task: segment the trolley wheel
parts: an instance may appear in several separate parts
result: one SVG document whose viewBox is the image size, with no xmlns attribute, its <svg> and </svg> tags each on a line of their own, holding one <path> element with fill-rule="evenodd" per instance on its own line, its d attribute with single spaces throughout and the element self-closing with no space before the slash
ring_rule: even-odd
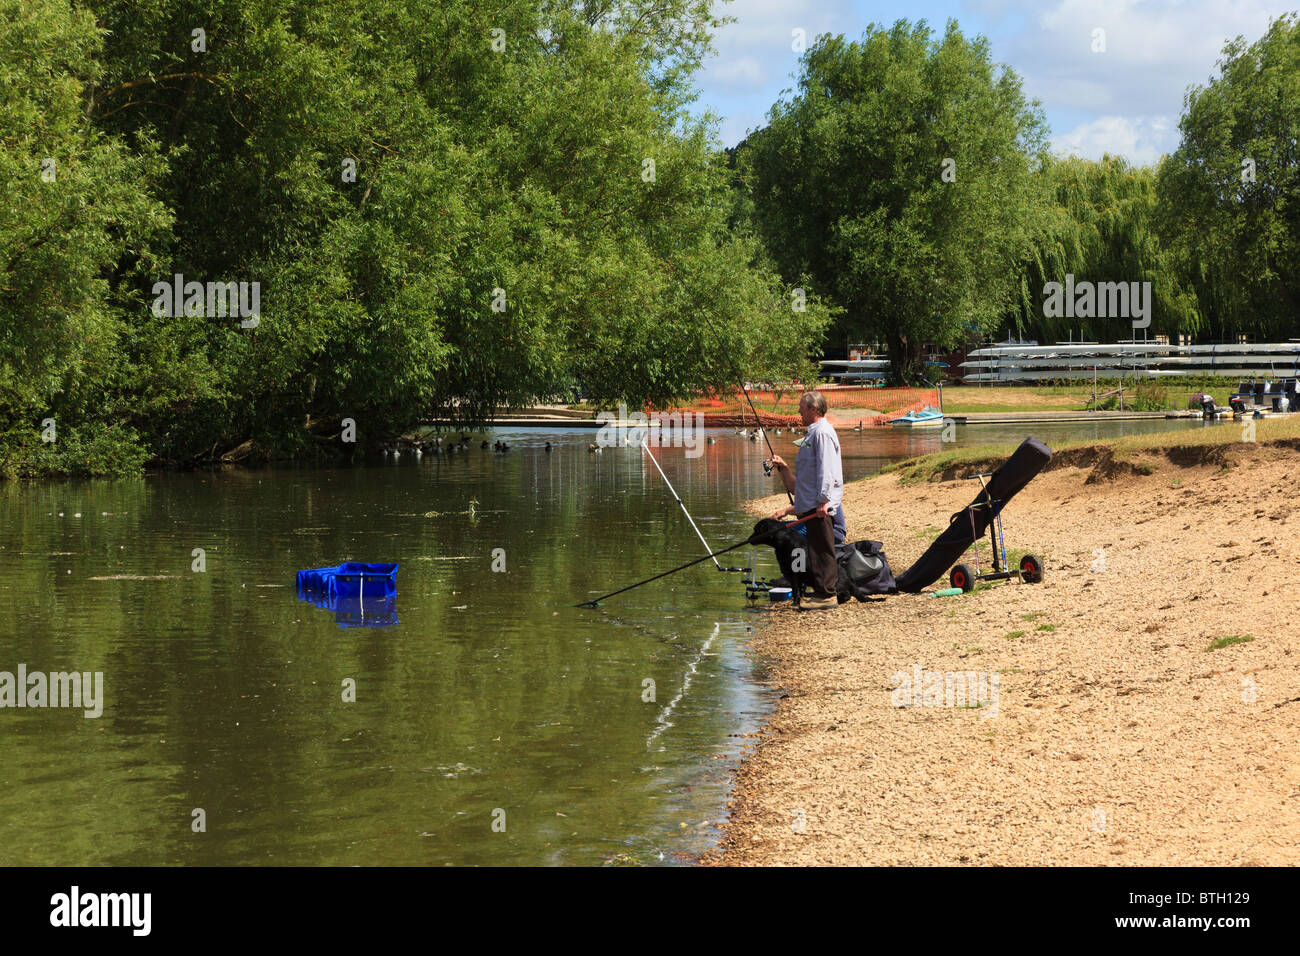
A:
<svg viewBox="0 0 1300 956">
<path fill-rule="evenodd" d="M 1019 565 L 1022 580 L 1026 583 L 1040 583 L 1043 579 L 1043 567 L 1041 562 L 1034 554 L 1026 554 L 1021 559 Z"/>
<path fill-rule="evenodd" d="M 976 581 L 976 574 L 970 566 L 965 564 L 957 564 L 950 573 L 950 585 L 955 588 L 959 588 L 964 592 L 970 592 L 974 588 Z"/>
</svg>

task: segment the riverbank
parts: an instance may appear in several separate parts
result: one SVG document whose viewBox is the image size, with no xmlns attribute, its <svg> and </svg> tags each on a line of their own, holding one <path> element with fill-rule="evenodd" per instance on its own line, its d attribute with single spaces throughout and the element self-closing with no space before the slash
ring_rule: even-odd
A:
<svg viewBox="0 0 1300 956">
<path fill-rule="evenodd" d="M 1093 412 L 1094 383 L 1090 380 L 1061 385 L 1030 384 L 975 384 L 945 385 L 943 392 L 944 411 L 951 415 L 988 415 L 998 413 L 1037 412 Z M 1195 394 L 1211 394 L 1219 406 L 1227 406 L 1230 395 L 1237 389 L 1238 381 L 1220 377 L 1190 377 L 1177 379 L 1121 382 L 1103 379 L 1096 384 L 1099 408 L 1094 411 L 1120 411 L 1119 385 L 1123 384 L 1124 409 L 1132 410 L 1136 408 L 1151 411 L 1180 411 L 1188 409 L 1191 396 Z"/>
<path fill-rule="evenodd" d="M 709 864 L 1094 865 L 1294 865 L 1300 861 L 1300 581 L 1294 570 L 1300 443 L 1290 422 L 1260 422 L 1257 443 L 1240 442 L 1241 425 L 1208 430 L 1194 437 L 1076 447 L 1064 452 L 1006 508 L 1007 546 L 1037 553 L 1047 566 L 1043 584 L 1000 584 L 956 597 L 897 596 L 814 614 L 778 609 L 755 640 L 785 695 L 737 772 L 729 822 Z M 851 538 L 880 538 L 896 574 L 910 565 L 952 514 L 973 498 L 971 482 L 952 478 L 981 456 L 973 450 L 926 465 L 917 463 L 849 485 L 845 496 Z M 919 670 L 997 679 L 992 707 L 915 706 L 925 700 L 895 690 Z M 771 513 L 783 502 L 775 496 L 750 503 L 754 513 Z"/>
</svg>

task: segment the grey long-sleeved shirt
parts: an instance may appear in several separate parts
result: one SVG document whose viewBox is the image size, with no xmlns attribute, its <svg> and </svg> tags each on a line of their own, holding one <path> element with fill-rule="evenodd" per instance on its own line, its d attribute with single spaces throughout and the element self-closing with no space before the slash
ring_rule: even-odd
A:
<svg viewBox="0 0 1300 956">
<path fill-rule="evenodd" d="M 828 502 L 830 513 L 834 514 L 841 508 L 843 480 L 840 446 L 834 428 L 823 418 L 810 425 L 796 459 L 794 505 L 797 515 L 814 509 L 823 502 Z"/>
</svg>

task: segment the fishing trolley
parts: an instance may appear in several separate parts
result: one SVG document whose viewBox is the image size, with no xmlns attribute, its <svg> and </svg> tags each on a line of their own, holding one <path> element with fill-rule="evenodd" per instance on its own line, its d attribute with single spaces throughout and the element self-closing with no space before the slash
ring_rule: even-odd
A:
<svg viewBox="0 0 1300 956">
<path fill-rule="evenodd" d="M 1007 501 L 993 499 L 985 479 L 993 476 L 992 471 L 968 476 L 979 480 L 982 490 L 982 500 L 978 500 L 966 509 L 972 528 L 972 546 L 975 550 L 975 568 L 961 562 L 952 568 L 949 575 L 950 586 L 969 593 L 979 581 L 991 581 L 1017 579 L 1023 583 L 1040 583 L 1043 579 L 1043 565 L 1039 558 L 1031 553 L 1022 556 L 1016 569 L 1009 569 L 1000 512 Z M 975 522 L 974 513 L 977 508 L 987 508 L 990 514 L 989 527 L 993 567 L 992 571 L 981 573 L 979 564 L 978 545 L 979 535 L 975 534 Z M 960 512 L 952 518 L 957 521 Z"/>
</svg>

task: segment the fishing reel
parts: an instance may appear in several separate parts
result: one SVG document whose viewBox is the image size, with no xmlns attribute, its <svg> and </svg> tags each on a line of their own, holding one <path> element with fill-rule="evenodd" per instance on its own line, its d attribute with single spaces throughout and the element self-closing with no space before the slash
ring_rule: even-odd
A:
<svg viewBox="0 0 1300 956">
<path fill-rule="evenodd" d="M 762 465 L 765 475 L 770 477 L 773 469 L 770 461 L 764 460 L 762 463 Z"/>
</svg>

